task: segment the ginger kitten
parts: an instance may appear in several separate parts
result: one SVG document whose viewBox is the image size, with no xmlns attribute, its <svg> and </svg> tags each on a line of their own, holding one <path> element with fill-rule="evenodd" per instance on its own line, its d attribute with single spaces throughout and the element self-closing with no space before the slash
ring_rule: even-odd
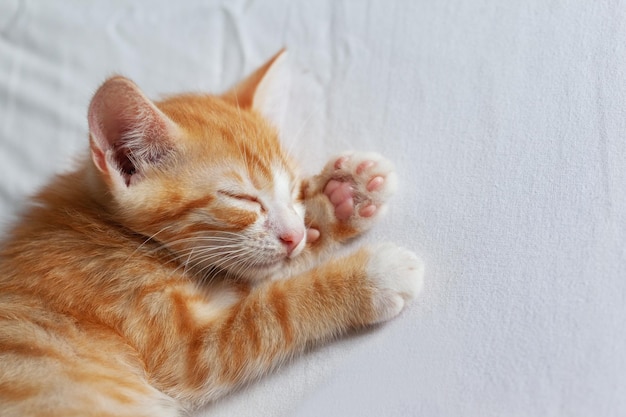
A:
<svg viewBox="0 0 626 417">
<path fill-rule="evenodd" d="M 265 120 L 268 86 L 280 82 L 275 72 L 285 54 L 279 53 L 236 87 L 221 96 L 185 94 L 152 103 L 128 78 L 112 77 L 95 94 L 89 108 L 90 154 L 75 172 L 58 176 L 34 198 L 32 205 L 6 237 L 0 252 L 0 408 L 2 416 L 180 416 L 263 374 L 309 347 L 354 329 L 393 318 L 421 288 L 422 266 L 414 254 L 390 243 L 364 248 L 337 260 L 329 255 L 341 244 L 369 229 L 384 209 L 397 181 L 391 163 L 375 153 L 350 152 L 332 158 L 317 176 L 301 180 L 294 165 L 279 144 L 275 129 Z"/>
</svg>

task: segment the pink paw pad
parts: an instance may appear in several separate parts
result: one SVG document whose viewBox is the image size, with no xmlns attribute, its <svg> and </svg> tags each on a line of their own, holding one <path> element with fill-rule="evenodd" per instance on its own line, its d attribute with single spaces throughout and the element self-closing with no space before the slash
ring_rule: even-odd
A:
<svg viewBox="0 0 626 417">
<path fill-rule="evenodd" d="M 380 175 L 376 175 L 370 178 L 366 182 L 356 177 L 366 176 L 366 172 L 376 165 L 376 161 L 366 160 L 361 162 L 355 167 L 350 179 L 333 179 L 329 180 L 324 189 L 324 193 L 334 205 L 335 209 L 335 216 L 340 220 L 346 220 L 353 216 L 356 206 L 359 205 L 358 214 L 360 217 L 367 218 L 374 216 L 378 209 L 377 205 L 369 201 L 367 193 L 372 193 L 381 190 L 385 184 L 385 178 Z M 336 171 L 345 170 L 345 165 L 351 158 L 347 156 L 342 156 L 335 161 L 333 166 Z M 359 180 L 361 185 L 368 192 L 365 194 L 362 192 L 356 196 L 355 188 Z"/>
<path fill-rule="evenodd" d="M 335 207 L 335 214 L 338 219 L 343 220 L 347 219 L 354 213 L 354 207 L 353 190 L 351 184 L 346 182 L 342 182 L 337 180 L 330 180 L 323 191 L 328 197 Z"/>
<path fill-rule="evenodd" d="M 357 167 L 356 171 L 357 175 L 360 175 L 365 171 L 375 165 L 375 162 L 373 161 L 362 161 Z"/>
<path fill-rule="evenodd" d="M 372 192 L 373 191 L 378 191 L 384 184 L 384 178 L 380 176 L 376 176 L 369 181 L 366 187 L 368 191 Z"/>
<path fill-rule="evenodd" d="M 373 204 L 371 204 L 364 207 L 359 210 L 359 215 L 362 217 L 369 217 L 373 216 L 376 212 L 378 208 Z"/>
<path fill-rule="evenodd" d="M 307 229 L 306 242 L 310 243 L 314 242 L 319 239 L 320 235 L 320 233 L 319 229 L 311 227 Z"/>
<path fill-rule="evenodd" d="M 344 163 L 348 161 L 349 157 L 345 156 L 338 158 L 334 165 L 335 169 L 340 169 L 342 168 Z"/>
</svg>

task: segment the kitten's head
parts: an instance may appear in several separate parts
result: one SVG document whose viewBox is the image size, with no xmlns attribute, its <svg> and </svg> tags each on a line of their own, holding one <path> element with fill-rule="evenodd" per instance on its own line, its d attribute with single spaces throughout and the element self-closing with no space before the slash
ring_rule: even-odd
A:
<svg viewBox="0 0 626 417">
<path fill-rule="evenodd" d="M 248 279 L 262 279 L 270 276 L 302 251 L 306 238 L 303 207 L 300 200 L 300 183 L 292 163 L 281 148 L 275 128 L 264 118 L 271 84 L 277 82 L 278 67 L 284 54 L 280 53 L 223 96 L 195 95 L 180 95 L 158 102 L 152 102 L 128 79 L 117 77 L 107 80 L 94 95 L 89 110 L 90 144 L 100 198 L 119 222 L 135 231 L 164 244 L 184 263 L 204 273 L 218 268 Z"/>
</svg>

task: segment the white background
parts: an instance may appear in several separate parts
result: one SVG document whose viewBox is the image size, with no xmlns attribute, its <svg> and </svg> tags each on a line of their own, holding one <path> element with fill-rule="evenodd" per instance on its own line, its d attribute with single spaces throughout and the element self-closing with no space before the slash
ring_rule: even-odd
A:
<svg viewBox="0 0 626 417">
<path fill-rule="evenodd" d="M 202 411 L 203 416 L 626 416 L 626 52 L 626 3 L 618 1 L 503 0 L 329 1 L 37 1 L 1 0 L 0 5 L 0 213 L 5 225 L 20 211 L 27 195 L 46 182 L 51 174 L 69 168 L 72 156 L 87 149 L 86 109 L 91 95 L 108 74 L 121 73 L 135 80 L 150 97 L 182 91 L 220 92 L 287 45 L 294 73 L 284 134 L 307 172 L 314 173 L 332 153 L 348 148 L 380 151 L 395 161 L 403 184 L 387 217 L 364 241 L 392 240 L 413 249 L 425 259 L 427 270 L 424 294 L 393 322 L 315 350 L 268 377 Z"/>
</svg>

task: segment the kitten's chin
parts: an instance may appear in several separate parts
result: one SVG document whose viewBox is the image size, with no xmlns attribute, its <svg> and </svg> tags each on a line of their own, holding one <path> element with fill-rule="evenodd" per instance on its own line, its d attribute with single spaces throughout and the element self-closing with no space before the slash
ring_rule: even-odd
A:
<svg viewBox="0 0 626 417">
<path fill-rule="evenodd" d="M 285 253 L 282 254 L 278 253 L 256 258 L 254 263 L 235 263 L 222 265 L 221 267 L 208 265 L 199 268 L 199 270 L 206 271 L 215 271 L 216 268 L 224 272 L 228 277 L 244 280 L 250 282 L 258 282 L 270 280 L 280 279 L 285 276 L 285 271 L 290 271 L 302 252 L 302 247 L 297 248 L 289 254 Z"/>
<path fill-rule="evenodd" d="M 293 261 L 291 257 L 286 257 L 274 262 L 262 264 L 251 266 L 245 271 L 238 273 L 235 271 L 229 271 L 233 274 L 236 275 L 240 278 L 252 282 L 257 282 L 280 279 L 285 275 L 283 271 L 290 269 L 290 263 Z"/>
</svg>

